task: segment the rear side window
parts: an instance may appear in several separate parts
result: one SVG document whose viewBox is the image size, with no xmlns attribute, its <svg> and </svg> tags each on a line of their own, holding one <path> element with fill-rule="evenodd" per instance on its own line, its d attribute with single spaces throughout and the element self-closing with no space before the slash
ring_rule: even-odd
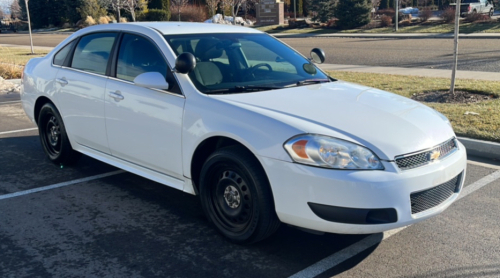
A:
<svg viewBox="0 0 500 278">
<path fill-rule="evenodd" d="M 160 72 L 165 78 L 167 73 L 167 65 L 163 57 L 154 44 L 142 37 L 129 34 L 125 34 L 122 41 L 119 52 L 118 57 L 116 75 L 117 73 L 117 78 L 132 81 L 139 75 L 146 72 Z"/>
<path fill-rule="evenodd" d="M 54 65 L 63 66 L 67 56 L 75 43 L 75 41 L 72 41 L 72 42 L 68 44 L 59 51 L 54 57 L 53 63 Z"/>
<path fill-rule="evenodd" d="M 108 62 L 113 45 L 116 37 L 116 33 L 98 33 L 82 37 L 79 41 L 74 53 L 71 67 L 76 69 L 104 75 L 106 72 Z"/>
</svg>

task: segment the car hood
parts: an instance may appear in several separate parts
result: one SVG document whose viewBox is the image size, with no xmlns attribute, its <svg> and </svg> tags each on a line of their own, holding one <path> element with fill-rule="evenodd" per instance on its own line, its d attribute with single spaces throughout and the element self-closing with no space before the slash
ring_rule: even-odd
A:
<svg viewBox="0 0 500 278">
<path fill-rule="evenodd" d="M 218 99 L 268 116 L 301 130 L 305 133 L 321 134 L 348 140 L 367 147 L 374 151 L 381 159 L 393 160 L 395 156 L 406 154 L 432 147 L 456 136 L 446 118 L 434 110 L 420 103 L 398 95 L 380 90 L 341 81 L 327 83 L 269 91 L 213 96 Z"/>
</svg>

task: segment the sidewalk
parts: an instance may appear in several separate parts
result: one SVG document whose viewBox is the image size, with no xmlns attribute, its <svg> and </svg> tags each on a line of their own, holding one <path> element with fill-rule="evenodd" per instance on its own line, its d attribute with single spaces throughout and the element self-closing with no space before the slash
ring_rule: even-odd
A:
<svg viewBox="0 0 500 278">
<path fill-rule="evenodd" d="M 454 39 L 454 33 L 330 33 L 326 34 L 302 33 L 271 33 L 271 35 L 277 38 L 306 38 L 310 37 L 333 38 L 375 38 L 398 39 Z M 469 34 L 459 34 L 460 39 L 500 39 L 500 33 L 471 33 Z"/>
<path fill-rule="evenodd" d="M 431 77 L 451 78 L 451 70 L 438 69 L 418 68 L 383 67 L 377 66 L 351 65 L 323 64 L 319 65 L 319 67 L 324 70 L 333 71 L 348 71 L 353 72 L 376 73 L 400 75 Z M 490 81 L 500 81 L 500 73 L 494 72 L 466 71 L 456 71 L 456 78 L 461 79 L 472 79 Z"/>
</svg>

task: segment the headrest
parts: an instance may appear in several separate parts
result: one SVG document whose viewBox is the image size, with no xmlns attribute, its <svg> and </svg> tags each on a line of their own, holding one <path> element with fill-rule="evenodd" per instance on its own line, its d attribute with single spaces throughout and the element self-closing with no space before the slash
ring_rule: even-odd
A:
<svg viewBox="0 0 500 278">
<path fill-rule="evenodd" d="M 210 38 L 204 38 L 199 40 L 198 44 L 196 46 L 195 52 L 195 56 L 202 61 L 207 61 L 207 60 L 221 57 L 223 52 L 223 49 L 219 49 L 218 50 L 217 45 L 220 41 L 216 39 Z"/>
</svg>

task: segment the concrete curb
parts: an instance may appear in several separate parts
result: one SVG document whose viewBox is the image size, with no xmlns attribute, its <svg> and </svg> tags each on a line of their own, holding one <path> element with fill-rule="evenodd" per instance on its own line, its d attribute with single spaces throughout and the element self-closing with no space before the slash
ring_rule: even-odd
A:
<svg viewBox="0 0 500 278">
<path fill-rule="evenodd" d="M 19 85 L 20 83 L 21 85 L 21 79 L 6 79 L 5 81 Z"/>
<path fill-rule="evenodd" d="M 466 147 L 468 155 L 476 156 L 489 159 L 500 160 L 500 143 L 493 142 L 474 139 L 467 138 L 463 137 L 458 137 L 458 140 Z"/>
</svg>

